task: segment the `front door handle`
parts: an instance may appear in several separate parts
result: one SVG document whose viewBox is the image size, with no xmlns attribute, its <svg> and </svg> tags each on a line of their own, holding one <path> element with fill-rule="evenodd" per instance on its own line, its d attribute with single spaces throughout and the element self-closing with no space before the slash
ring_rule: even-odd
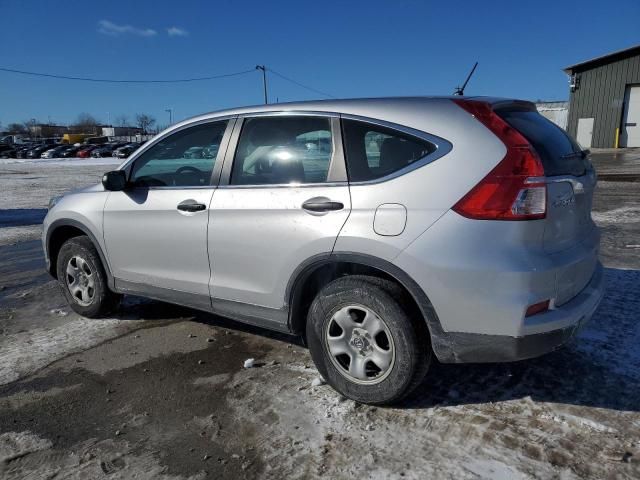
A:
<svg viewBox="0 0 640 480">
<path fill-rule="evenodd" d="M 341 210 L 344 208 L 344 204 L 340 202 L 334 201 L 324 197 L 318 197 L 307 200 L 303 203 L 302 208 L 309 211 L 314 212 L 324 212 Z"/>
<path fill-rule="evenodd" d="M 177 206 L 177 209 L 182 211 L 189 212 L 195 212 L 202 211 L 206 209 L 206 205 L 198 203 L 182 203 Z"/>
</svg>

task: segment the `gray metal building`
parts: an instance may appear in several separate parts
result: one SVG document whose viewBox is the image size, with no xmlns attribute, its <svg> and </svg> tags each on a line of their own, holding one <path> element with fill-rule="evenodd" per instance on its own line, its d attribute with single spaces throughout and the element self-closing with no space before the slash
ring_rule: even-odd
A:
<svg viewBox="0 0 640 480">
<path fill-rule="evenodd" d="M 615 52 L 567 67 L 563 70 L 571 76 L 568 125 L 567 129 L 584 148 L 640 147 L 640 44 L 627 49 Z"/>
</svg>

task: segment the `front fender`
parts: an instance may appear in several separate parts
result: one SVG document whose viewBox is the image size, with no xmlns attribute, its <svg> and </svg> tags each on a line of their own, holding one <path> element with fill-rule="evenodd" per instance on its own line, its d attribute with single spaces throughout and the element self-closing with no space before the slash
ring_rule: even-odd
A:
<svg viewBox="0 0 640 480">
<path fill-rule="evenodd" d="M 52 252 L 53 240 L 57 241 L 56 232 L 68 226 L 67 230 L 76 229 L 89 237 L 98 252 L 108 277 L 109 286 L 113 288 L 113 276 L 106 250 L 102 228 L 103 222 L 103 209 L 109 192 L 86 192 L 73 194 L 63 197 L 47 215 L 43 223 L 43 248 L 48 271 L 55 277 L 55 257 L 58 252 Z"/>
</svg>

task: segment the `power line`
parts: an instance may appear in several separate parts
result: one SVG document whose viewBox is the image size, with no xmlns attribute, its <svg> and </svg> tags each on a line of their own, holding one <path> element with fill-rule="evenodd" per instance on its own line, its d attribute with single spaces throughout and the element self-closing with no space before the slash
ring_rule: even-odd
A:
<svg viewBox="0 0 640 480">
<path fill-rule="evenodd" d="M 311 91 L 327 97 L 334 98 L 338 98 L 333 95 L 313 88 L 303 84 L 297 81 L 285 76 L 270 68 L 265 68 L 269 71 L 279 77 L 294 84 Z"/>
<path fill-rule="evenodd" d="M 256 69 L 262 70 L 265 90 L 265 103 L 267 103 L 266 96 L 266 78 L 265 73 L 268 71 L 281 78 L 300 87 L 329 98 L 336 98 L 334 95 L 321 91 L 297 81 L 263 65 L 251 69 L 229 73 L 209 76 L 177 79 L 138 79 L 126 80 L 102 78 L 70 76 L 29 71 L 0 67 L 0 71 L 5 72 L 31 76 L 77 81 L 82 81 L 100 83 L 131 84 L 167 84 L 206 81 L 249 74 L 255 72 Z"/>
<path fill-rule="evenodd" d="M 53 78 L 68 80 L 83 81 L 105 83 L 135 83 L 139 84 L 152 83 L 180 83 L 204 81 L 243 75 L 253 73 L 255 69 L 246 70 L 242 71 L 224 74 L 202 77 L 168 80 L 170 79 L 152 80 L 127 80 L 109 79 L 86 77 L 82 77 L 68 76 L 35 72 L 25 71 L 0 67 L 0 71 L 33 76 Z"/>
</svg>

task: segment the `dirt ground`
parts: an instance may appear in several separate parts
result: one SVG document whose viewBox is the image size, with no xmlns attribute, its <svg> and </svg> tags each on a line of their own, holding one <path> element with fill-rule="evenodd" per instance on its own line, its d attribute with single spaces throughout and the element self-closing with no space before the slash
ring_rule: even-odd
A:
<svg viewBox="0 0 640 480">
<path fill-rule="evenodd" d="M 602 229 L 602 259 L 606 267 L 608 293 L 590 325 L 565 348 L 539 359 L 509 364 L 473 365 L 433 365 L 422 387 L 403 404 L 393 408 L 373 408 L 344 399 L 326 385 L 311 386 L 318 375 L 305 348 L 294 338 L 249 327 L 216 316 L 130 296 L 112 318 L 91 321 L 75 314 L 67 306 L 54 281 L 44 272 L 38 225 L 51 195 L 97 181 L 110 164 L 0 163 L 0 479 L 91 479 L 310 478 L 579 479 L 640 479 L 640 182 L 602 180 L 597 188 L 593 217 Z M 595 164 L 611 162 L 609 152 L 596 155 Z M 248 358 L 255 358 L 255 368 L 242 367 Z"/>
</svg>

